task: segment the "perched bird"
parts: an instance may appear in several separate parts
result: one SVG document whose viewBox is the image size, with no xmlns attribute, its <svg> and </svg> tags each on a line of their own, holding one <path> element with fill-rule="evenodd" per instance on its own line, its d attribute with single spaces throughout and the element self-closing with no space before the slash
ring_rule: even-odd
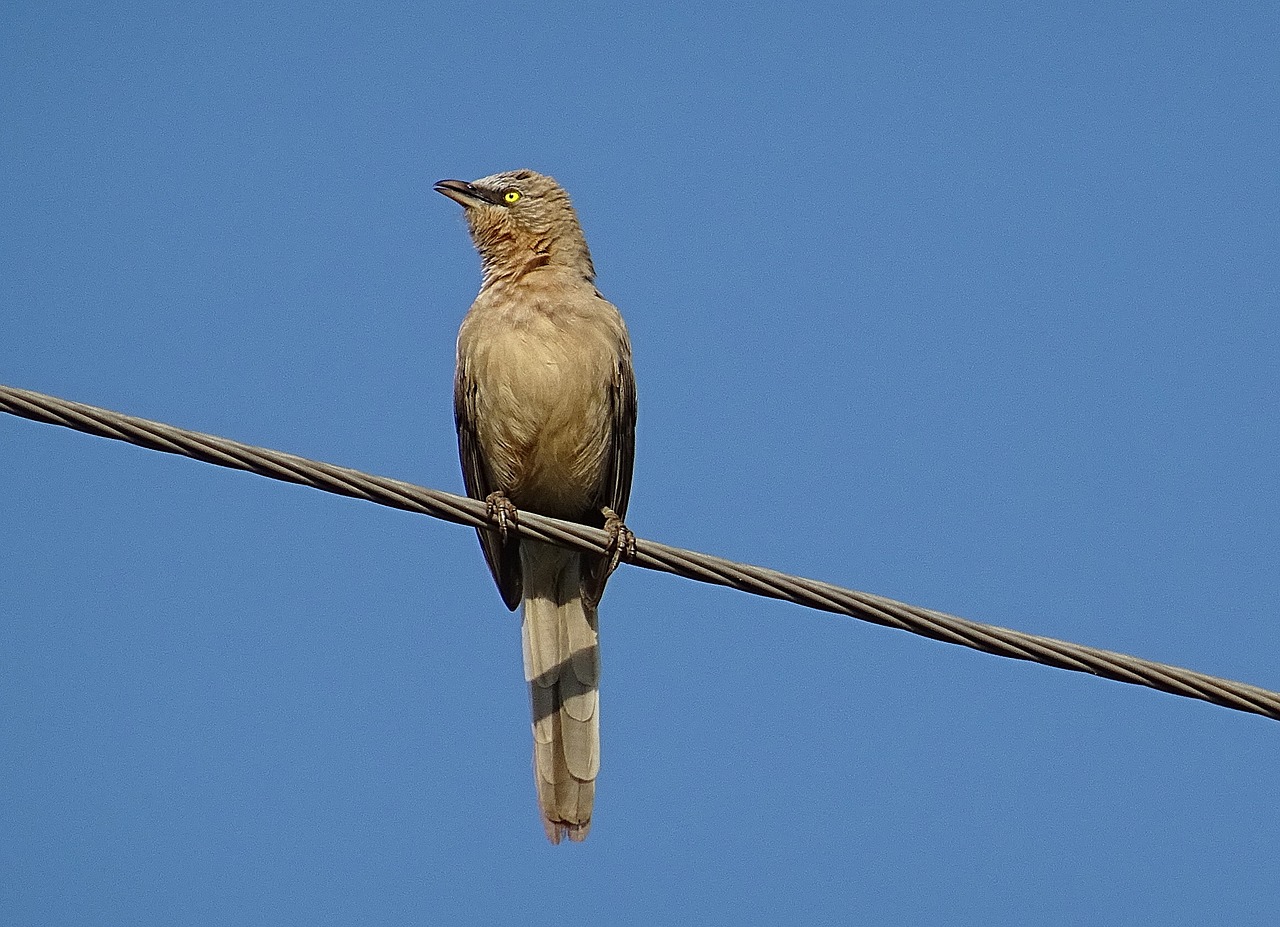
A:
<svg viewBox="0 0 1280 927">
<path fill-rule="evenodd" d="M 597 605 L 611 571 L 636 541 L 624 524 L 633 469 L 636 396 L 629 337 L 620 312 L 596 290 L 590 252 L 567 193 L 551 178 L 525 169 L 472 181 L 441 180 L 434 189 L 462 205 L 472 239 L 482 259 L 483 281 L 458 335 L 454 415 L 467 494 L 486 501 L 495 527 L 478 531 L 484 555 L 506 606 L 513 611 L 521 603 L 524 668 L 531 695 L 535 779 L 545 830 L 552 843 L 584 840 L 589 830 L 600 758 L 598 693 L 599 669 Z M 521 538 L 510 527 L 521 509 L 609 530 L 611 545 L 604 555 L 585 554 Z"/>
</svg>

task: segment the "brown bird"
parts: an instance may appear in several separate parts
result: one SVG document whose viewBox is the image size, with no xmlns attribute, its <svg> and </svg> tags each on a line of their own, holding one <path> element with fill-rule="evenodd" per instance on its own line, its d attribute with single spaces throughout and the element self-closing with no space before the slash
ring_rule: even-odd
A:
<svg viewBox="0 0 1280 927">
<path fill-rule="evenodd" d="M 614 566 L 636 542 L 624 524 L 633 468 L 636 397 L 629 336 L 619 311 L 596 290 L 590 252 L 567 193 L 551 178 L 525 169 L 472 181 L 441 180 L 434 189 L 461 204 L 484 269 L 481 288 L 461 326 L 457 346 L 455 415 L 464 481 L 469 496 L 486 501 L 497 527 L 477 531 L 486 560 L 507 608 L 523 604 L 522 629 L 524 668 L 531 695 L 535 779 L 545 830 L 552 843 L 583 840 L 589 832 L 600 756 L 598 694 L 599 672 L 597 605 Z M 525 539 L 509 529 L 521 509 L 609 530 L 611 545 L 604 555 L 584 554 Z"/>
</svg>

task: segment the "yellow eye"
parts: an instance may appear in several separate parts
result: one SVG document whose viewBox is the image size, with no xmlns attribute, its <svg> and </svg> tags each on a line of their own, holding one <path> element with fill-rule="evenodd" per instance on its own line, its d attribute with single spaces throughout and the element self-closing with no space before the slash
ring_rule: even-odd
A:
<svg viewBox="0 0 1280 927">
<path fill-rule="evenodd" d="M 521 193 L 515 190 L 510 190 L 503 194 L 503 201 L 508 204 L 513 204 L 521 199 Z"/>
</svg>

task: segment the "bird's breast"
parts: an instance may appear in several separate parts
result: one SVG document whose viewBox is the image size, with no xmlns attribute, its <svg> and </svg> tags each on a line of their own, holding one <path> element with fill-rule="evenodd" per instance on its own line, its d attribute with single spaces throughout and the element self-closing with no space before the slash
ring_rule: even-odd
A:
<svg viewBox="0 0 1280 927">
<path fill-rule="evenodd" d="M 535 304 L 472 312 L 459 335 L 459 359 L 466 367 L 475 389 L 476 433 L 480 451 L 495 482 L 519 507 L 565 518 L 582 518 L 601 491 L 606 457 L 612 438 L 611 392 L 623 344 L 606 312 L 588 313 L 547 310 Z"/>
</svg>

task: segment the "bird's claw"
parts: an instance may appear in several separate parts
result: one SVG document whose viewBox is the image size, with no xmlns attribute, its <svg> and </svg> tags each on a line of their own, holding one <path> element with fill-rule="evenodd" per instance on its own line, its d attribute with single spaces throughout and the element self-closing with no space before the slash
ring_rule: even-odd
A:
<svg viewBox="0 0 1280 927">
<path fill-rule="evenodd" d="M 516 530 L 518 523 L 518 509 L 502 491 L 491 492 L 485 499 L 487 518 L 496 525 L 502 542 L 507 543 L 509 532 Z"/>
<path fill-rule="evenodd" d="M 602 511 L 606 519 L 604 529 L 609 536 L 605 551 L 609 563 L 603 576 L 606 580 L 622 561 L 632 562 L 636 554 L 636 537 L 614 510 L 603 506 Z"/>
</svg>

